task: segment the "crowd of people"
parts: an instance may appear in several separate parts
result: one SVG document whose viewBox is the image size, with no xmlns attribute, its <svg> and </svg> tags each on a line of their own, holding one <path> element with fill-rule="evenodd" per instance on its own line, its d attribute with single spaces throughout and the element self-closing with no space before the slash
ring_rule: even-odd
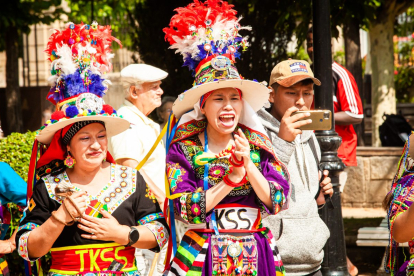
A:
<svg viewBox="0 0 414 276">
<path fill-rule="evenodd" d="M 11 201 L 25 208 L 19 226 L 10 239 L 0 242 L 0 253 L 7 254 L 16 248 L 22 258 L 32 263 L 51 251 L 51 267 L 47 275 L 255 275 L 266 276 L 293 275 L 320 275 L 325 245 L 330 235 L 329 229 L 319 215 L 318 209 L 326 208 L 324 199 L 334 194 L 328 171 L 320 171 L 321 151 L 313 130 L 300 129 L 312 123 L 309 111 L 313 109 L 314 86 L 323 85 L 313 74 L 311 65 L 307 61 L 290 59 L 279 62 L 269 74 L 269 83 L 244 79 L 237 70 L 236 60 L 248 47 L 248 41 L 239 32 L 250 28 L 241 26 L 232 5 L 220 0 L 203 2 L 197 1 L 177 10 L 165 32 L 165 38 L 182 58 L 194 76 L 193 86 L 175 98 L 163 95 L 162 81 L 168 77 L 168 72 L 147 64 L 130 64 L 121 71 L 121 75 L 125 100 L 118 111 L 104 103 L 102 97 L 107 87 L 105 73 L 111 70 L 111 41 L 120 42 L 111 35 L 110 27 L 106 26 L 68 23 L 64 30 L 54 30 L 46 49 L 52 68 L 51 89 L 47 97 L 57 108 L 38 132 L 33 149 L 27 186 L 14 176 L 7 165 L 0 163 L 0 199 L 3 206 Z M 360 123 L 363 117 L 362 103 L 353 76 L 341 65 L 332 63 L 335 129 L 343 139 L 338 154 L 347 167 L 356 165 L 356 135 L 352 125 Z M 392 189 L 384 202 L 389 211 L 392 238 L 388 266 L 392 271 L 398 271 L 396 249 L 399 242 L 410 241 L 410 252 L 414 247 L 411 203 L 412 171 L 414 165 L 410 145 L 413 135 L 407 142 Z M 414 256 L 397 273 L 409 275 L 414 272 Z M 307 41 L 308 57 L 313 58 L 313 34 L 310 28 Z M 160 120 L 161 126 L 148 117 L 155 110 Z M 356 275 L 358 270 L 349 262 L 349 274 Z M 7 207 L 0 210 L 3 225 L 7 225 L 4 219 Z M 0 263 L 0 267 L 5 275 L 8 266 Z M 344 187 L 347 176 L 340 178 Z M 7 229 L 1 229 L 3 239 Z"/>
</svg>

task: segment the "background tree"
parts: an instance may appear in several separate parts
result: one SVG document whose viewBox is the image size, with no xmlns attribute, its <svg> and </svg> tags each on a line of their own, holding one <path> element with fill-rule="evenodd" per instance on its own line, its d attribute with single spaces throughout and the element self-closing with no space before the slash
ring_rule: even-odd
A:
<svg viewBox="0 0 414 276">
<path fill-rule="evenodd" d="M 6 88 L 7 110 L 7 118 L 2 118 L 7 120 L 10 132 L 23 132 L 23 125 L 21 107 L 20 103 L 19 74 L 19 69 L 18 60 L 22 42 L 21 37 L 23 33 L 28 34 L 32 25 L 40 23 L 49 24 L 58 18 L 64 10 L 60 6 L 62 0 L 51 0 L 47 1 L 37 0 L 14 0 L 12 1 L 2 1 L 2 5 L 0 11 L 0 51 L 6 50 Z"/>
<path fill-rule="evenodd" d="M 331 22 L 334 27 L 340 26 L 343 30 L 345 49 L 345 63 L 346 67 L 353 75 L 357 84 L 360 95 L 364 105 L 368 103 L 364 103 L 365 93 L 372 93 L 369 91 L 364 91 L 363 86 L 363 74 L 361 54 L 360 29 L 368 30 L 369 22 L 375 18 L 375 10 L 381 4 L 376 0 L 333 0 L 331 8 L 332 19 Z M 354 126 L 358 139 L 358 145 L 365 146 L 364 137 L 365 130 L 363 121 L 362 123 Z M 335 31 L 338 32 L 338 31 L 335 27 Z"/>
<path fill-rule="evenodd" d="M 396 97 L 394 79 L 394 53 L 393 46 L 394 24 L 396 17 L 405 11 L 414 4 L 414 0 L 382 0 L 380 5 L 376 9 L 376 15 L 375 19 L 371 20 L 369 26 L 369 34 L 371 49 L 372 86 L 372 128 L 373 132 L 372 139 L 372 146 L 381 146 L 378 128 L 383 122 L 383 114 L 396 113 Z"/>
</svg>

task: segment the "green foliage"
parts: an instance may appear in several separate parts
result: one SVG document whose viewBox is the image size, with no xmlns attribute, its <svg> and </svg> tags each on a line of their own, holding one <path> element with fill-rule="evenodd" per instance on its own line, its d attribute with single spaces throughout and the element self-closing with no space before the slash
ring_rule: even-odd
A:
<svg viewBox="0 0 414 276">
<path fill-rule="evenodd" d="M 40 23 L 49 24 L 58 18 L 65 11 L 60 7 L 62 0 L 50 0 L 46 1 L 42 0 L 14 0 L 12 1 L 2 1 L 2 5 L 0 11 L 0 51 L 4 51 L 5 41 L 5 32 L 11 27 L 16 27 L 20 34 L 30 32 L 30 26 Z"/>
<path fill-rule="evenodd" d="M 32 147 L 35 137 L 36 132 L 28 132 L 24 134 L 14 133 L 0 140 L 0 161 L 7 163 L 12 167 L 14 171 L 26 181 L 27 181 L 28 171 Z M 23 259 L 18 254 L 16 250 L 11 254 L 7 254 L 5 257 L 9 265 L 9 269 L 12 275 L 23 275 L 24 273 Z M 21 210 L 14 204 L 9 204 L 8 206 L 12 216 L 11 224 L 8 233 L 6 234 L 6 238 L 10 238 L 11 234 L 18 226 L 20 218 L 22 214 Z"/>
<path fill-rule="evenodd" d="M 338 52 L 333 53 L 333 61 L 334 61 L 342 65 L 343 66 L 345 66 L 345 53 L 342 49 L 341 51 L 336 51 Z"/>
<path fill-rule="evenodd" d="M 130 33 L 134 32 L 133 24 L 130 24 L 129 15 L 134 8 L 135 2 L 141 2 L 138 0 L 137 1 L 131 0 L 104 0 L 100 1 L 82 0 L 66 0 L 71 11 L 68 15 L 69 21 L 73 22 L 77 24 L 82 22 L 91 24 L 94 19 L 101 25 L 111 25 L 114 36 L 121 40 L 123 46 L 129 48 L 132 43 Z M 113 43 L 113 48 L 116 49 L 119 47 L 117 43 Z"/>
<path fill-rule="evenodd" d="M 26 181 L 27 181 L 28 170 L 32 148 L 33 143 L 35 138 L 35 132 L 30 132 L 30 131 L 24 134 L 18 133 L 13 133 L 7 136 L 6 138 L 0 139 L 0 161 L 7 163 Z"/>
<path fill-rule="evenodd" d="M 414 103 L 414 67 L 410 66 L 401 66 L 396 69 L 395 76 L 395 82 L 396 94 L 397 102 L 402 103 Z"/>
<path fill-rule="evenodd" d="M 412 8 L 408 8 L 406 12 L 397 17 L 396 24 L 394 24 L 394 27 L 395 35 L 402 37 L 413 34 L 414 30 L 414 7 L 410 7 Z"/>
<path fill-rule="evenodd" d="M 298 50 L 295 52 L 290 52 L 287 54 L 289 58 L 301 60 L 304 60 L 310 63 L 311 63 L 311 61 L 308 54 L 303 46 L 300 46 Z"/>
</svg>

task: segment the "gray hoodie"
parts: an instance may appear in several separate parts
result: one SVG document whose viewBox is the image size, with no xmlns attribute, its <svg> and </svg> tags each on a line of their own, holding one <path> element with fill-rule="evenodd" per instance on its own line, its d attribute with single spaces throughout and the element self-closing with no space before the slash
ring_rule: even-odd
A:
<svg viewBox="0 0 414 276">
<path fill-rule="evenodd" d="M 305 275 L 319 270 L 324 256 L 323 248 L 330 235 L 329 230 L 319 216 L 317 204 L 315 199 L 319 186 L 317 162 L 308 141 L 313 138 L 317 153 L 320 160 L 320 149 L 313 131 L 305 131 L 292 142 L 288 142 L 278 137 L 280 122 L 263 109 L 257 112 L 262 123 L 267 130 L 278 158 L 287 166 L 291 182 L 291 199 L 288 209 L 274 216 L 270 216 L 263 220 L 263 224 L 271 229 L 276 241 L 287 275 Z"/>
</svg>

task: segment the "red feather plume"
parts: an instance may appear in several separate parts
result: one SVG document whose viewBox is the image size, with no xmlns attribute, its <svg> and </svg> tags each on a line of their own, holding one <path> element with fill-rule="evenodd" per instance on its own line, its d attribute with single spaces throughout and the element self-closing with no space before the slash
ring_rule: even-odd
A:
<svg viewBox="0 0 414 276">
<path fill-rule="evenodd" d="M 77 52 L 78 45 L 85 47 L 89 42 L 96 51 L 95 58 L 97 62 L 108 67 L 109 72 L 111 65 L 106 56 L 112 51 L 110 46 L 113 40 L 122 47 L 121 41 L 111 35 L 111 26 L 100 26 L 99 24 L 95 30 L 90 25 L 88 30 L 86 25 L 83 23 L 79 24 L 74 24 L 74 30 L 69 29 L 69 23 L 66 28 L 62 31 L 55 29 L 53 34 L 50 37 L 45 51 L 48 56 L 50 61 L 52 61 L 52 52 L 59 46 L 66 44 L 71 47 L 73 52 Z M 96 41 L 96 43 L 91 43 L 92 41 Z"/>
<path fill-rule="evenodd" d="M 165 36 L 165 40 L 169 42 L 171 45 L 177 42 L 173 38 L 174 36 L 182 38 L 188 35 L 192 35 L 189 29 L 191 25 L 206 27 L 205 19 L 210 19 L 214 23 L 219 14 L 221 19 L 230 20 L 236 20 L 237 11 L 231 8 L 235 5 L 228 4 L 228 2 L 220 0 L 209 0 L 202 2 L 198 0 L 193 0 L 195 2 L 183 7 L 174 10 L 178 13 L 172 17 L 169 26 L 163 29 Z M 210 15 L 206 18 L 208 13 Z"/>
</svg>

